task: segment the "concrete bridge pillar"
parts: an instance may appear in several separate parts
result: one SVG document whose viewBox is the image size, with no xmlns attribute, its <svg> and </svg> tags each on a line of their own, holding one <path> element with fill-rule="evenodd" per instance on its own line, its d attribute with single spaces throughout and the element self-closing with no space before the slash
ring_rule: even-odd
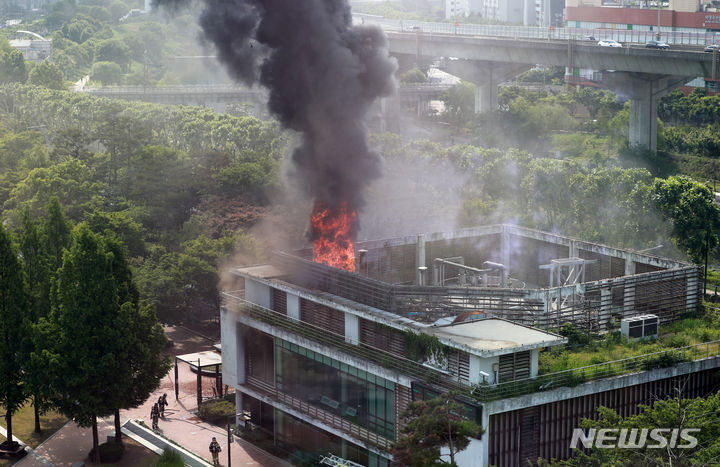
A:
<svg viewBox="0 0 720 467">
<path fill-rule="evenodd" d="M 448 73 L 458 77 L 475 85 L 475 113 L 497 110 L 498 100 L 498 84 L 531 68 L 531 65 L 488 61 L 466 60 L 446 60 L 441 68 Z"/>
<path fill-rule="evenodd" d="M 642 73 L 620 72 L 604 73 L 600 84 L 605 88 L 610 89 L 621 95 L 629 96 L 630 102 L 629 143 L 632 146 L 640 146 L 653 151 L 657 151 L 657 108 L 660 99 L 674 89 L 691 80 L 693 77 L 683 77 Z"/>
</svg>

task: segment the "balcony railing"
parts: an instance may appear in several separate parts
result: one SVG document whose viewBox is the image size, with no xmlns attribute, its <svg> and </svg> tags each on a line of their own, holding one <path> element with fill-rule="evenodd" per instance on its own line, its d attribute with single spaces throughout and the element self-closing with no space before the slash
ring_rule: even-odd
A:
<svg viewBox="0 0 720 467">
<path fill-rule="evenodd" d="M 239 311 L 254 319 L 288 331 L 383 367 L 417 380 L 426 382 L 448 390 L 455 390 L 472 397 L 481 402 L 486 402 L 564 387 L 571 387 L 582 383 L 620 375 L 674 366 L 680 363 L 720 356 L 720 340 L 671 349 L 608 362 L 541 375 L 534 377 L 491 385 L 470 385 L 453 379 L 448 375 L 411 360 L 405 359 L 365 344 L 353 344 L 345 341 L 344 337 L 306 323 L 290 318 L 285 315 L 249 302 L 238 296 L 225 293 L 226 305 L 231 308 L 234 304 Z"/>
<path fill-rule="evenodd" d="M 564 387 L 571 387 L 586 382 L 627 374 L 674 366 L 680 363 L 693 361 L 720 355 L 720 339 L 709 342 L 631 357 L 619 360 L 566 370 L 526 379 L 507 382 L 494 385 L 479 385 L 473 391 L 473 395 L 484 402 Z"/>
<path fill-rule="evenodd" d="M 283 403 L 314 419 L 334 428 L 338 429 L 385 451 L 389 451 L 392 443 L 392 441 L 360 426 L 299 399 L 279 391 L 271 385 L 261 380 L 251 377 L 247 377 L 248 388 L 249 387 L 258 391 L 278 402 Z"/>
</svg>

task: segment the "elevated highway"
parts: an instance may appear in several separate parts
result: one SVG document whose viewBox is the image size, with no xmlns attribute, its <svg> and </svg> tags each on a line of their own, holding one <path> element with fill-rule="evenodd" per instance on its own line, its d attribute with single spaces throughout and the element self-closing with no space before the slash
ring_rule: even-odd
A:
<svg viewBox="0 0 720 467">
<path fill-rule="evenodd" d="M 546 39 L 542 40 L 517 39 L 504 37 L 478 37 L 448 34 L 425 33 L 419 30 L 414 33 L 387 31 L 390 53 L 399 57 L 400 61 L 420 63 L 441 58 L 442 69 L 476 85 L 475 108 L 477 112 L 497 109 L 497 90 L 499 83 L 538 64 L 601 70 L 598 84 L 630 99 L 630 143 L 655 150 L 657 143 L 657 106 L 659 99 L 675 88 L 699 76 L 720 79 L 720 60 L 717 52 L 705 53 L 699 48 L 690 48 L 663 50 L 647 49 L 643 46 L 603 47 L 588 41 Z"/>
</svg>

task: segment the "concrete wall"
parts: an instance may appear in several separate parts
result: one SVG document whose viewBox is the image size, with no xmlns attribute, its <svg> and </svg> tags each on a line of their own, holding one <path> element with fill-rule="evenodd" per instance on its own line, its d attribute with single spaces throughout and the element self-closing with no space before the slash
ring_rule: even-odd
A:
<svg viewBox="0 0 720 467">
<path fill-rule="evenodd" d="M 250 302 L 266 308 L 271 309 L 271 287 L 256 280 L 250 278 L 246 278 L 245 283 L 245 294 L 246 300 Z"/>
<path fill-rule="evenodd" d="M 483 382 L 479 372 L 482 371 L 488 374 L 487 382 L 490 384 L 495 384 L 493 368 L 493 364 L 499 364 L 499 356 L 484 358 L 474 355 L 470 355 L 470 363 L 469 361 L 470 370 L 469 381 L 473 384 L 480 384 Z"/>
<path fill-rule="evenodd" d="M 223 382 L 228 385 L 237 388 L 238 384 L 242 384 L 245 378 L 244 359 L 244 350 L 241 346 L 241 339 L 239 335 L 239 327 L 237 319 L 238 313 L 222 307 L 220 317 L 221 332 L 222 352 L 222 364 Z"/>
</svg>

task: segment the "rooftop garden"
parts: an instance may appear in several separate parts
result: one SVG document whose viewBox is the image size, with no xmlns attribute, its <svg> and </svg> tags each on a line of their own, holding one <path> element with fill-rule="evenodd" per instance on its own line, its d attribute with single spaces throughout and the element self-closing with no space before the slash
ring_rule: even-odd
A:
<svg viewBox="0 0 720 467">
<path fill-rule="evenodd" d="M 658 339 L 625 339 L 617 329 L 600 336 L 594 335 L 575 328 L 568 323 L 561 328 L 560 333 L 568 338 L 568 344 L 561 346 L 557 346 L 540 353 L 539 360 L 539 375 L 610 362 L 720 340 L 720 314 L 709 308 L 708 311 L 659 326 Z M 719 350 L 715 344 L 713 352 L 717 354 Z"/>
</svg>

